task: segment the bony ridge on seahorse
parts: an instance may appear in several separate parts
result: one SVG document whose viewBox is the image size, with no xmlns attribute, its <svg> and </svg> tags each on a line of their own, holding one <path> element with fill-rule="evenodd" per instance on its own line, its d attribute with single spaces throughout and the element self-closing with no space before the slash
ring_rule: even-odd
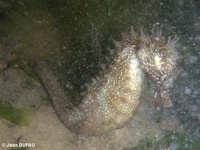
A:
<svg viewBox="0 0 200 150">
<path fill-rule="evenodd" d="M 142 32 L 138 36 L 131 30 L 131 34 L 123 34 L 121 42 L 115 41 L 114 60 L 110 62 L 109 67 L 103 70 L 103 72 L 91 82 L 86 90 L 82 95 L 81 103 L 76 107 L 70 108 L 66 101 L 67 98 L 64 91 L 59 85 L 57 80 L 49 69 L 44 67 L 38 71 L 38 75 L 44 87 L 50 96 L 52 100 L 55 109 L 62 122 L 67 126 L 69 130 L 80 134 L 97 135 L 125 126 L 132 117 L 139 103 L 142 90 L 144 72 L 147 72 L 154 81 L 155 81 L 161 92 L 161 98 L 169 100 L 168 92 L 169 88 L 168 85 L 173 83 L 176 70 L 176 62 L 178 55 L 175 46 L 177 42 L 177 37 L 173 41 L 169 38 L 166 42 L 162 36 L 161 32 L 156 33 L 154 32 L 150 35 L 146 35 Z M 113 54 L 113 50 L 111 50 Z"/>
</svg>

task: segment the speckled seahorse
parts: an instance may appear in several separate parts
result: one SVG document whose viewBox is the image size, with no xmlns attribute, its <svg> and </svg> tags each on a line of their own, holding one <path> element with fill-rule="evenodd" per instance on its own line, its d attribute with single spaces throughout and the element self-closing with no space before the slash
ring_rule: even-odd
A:
<svg viewBox="0 0 200 150">
<path fill-rule="evenodd" d="M 148 36 L 142 32 L 137 36 L 132 30 L 130 35 L 123 34 L 122 42 L 115 41 L 115 57 L 113 61 L 111 61 L 109 67 L 102 72 L 99 76 L 92 80 L 87 89 L 82 95 L 82 100 L 78 107 L 74 107 L 70 109 L 69 105 L 66 102 L 67 97 L 50 70 L 44 67 L 38 71 L 39 77 L 42 83 L 48 92 L 51 98 L 56 111 L 62 121 L 68 128 L 70 130 L 74 132 L 83 134 L 96 135 L 104 133 L 117 128 L 123 127 L 132 117 L 134 112 L 139 104 L 141 91 L 142 91 L 143 77 L 144 72 L 148 72 L 160 89 L 162 94 L 166 91 L 168 83 L 172 83 L 174 79 L 172 75 L 176 65 L 177 52 L 174 47 L 177 40 L 168 40 L 167 42 L 162 38 L 161 34 L 155 34 Z"/>
</svg>

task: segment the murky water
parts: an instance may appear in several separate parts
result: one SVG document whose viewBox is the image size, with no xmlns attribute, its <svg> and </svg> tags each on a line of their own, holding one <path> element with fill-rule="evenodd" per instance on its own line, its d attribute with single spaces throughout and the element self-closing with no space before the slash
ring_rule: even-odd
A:
<svg viewBox="0 0 200 150">
<path fill-rule="evenodd" d="M 115 149 L 138 149 L 146 146 L 147 149 L 190 149 L 200 149 L 199 141 L 200 135 L 200 69 L 200 35 L 200 4 L 198 0 L 185 1 L 185 0 L 140 1 L 132 0 L 124 1 L 120 0 L 116 1 L 99 1 L 90 0 L 86 1 L 62 0 L 58 1 L 52 0 L 21 0 L 17 1 L 13 0 L 0 0 L 0 61 L 8 63 L 9 69 L 0 73 L 0 100 L 11 103 L 13 108 L 28 108 L 35 112 L 32 120 L 28 126 L 24 126 L 13 124 L 9 119 L 2 115 L 8 109 L 1 109 L 0 130 L 0 143 L 10 143 L 25 142 L 36 143 L 36 147 L 32 149 Z M 183 70 L 177 78 L 170 92 L 174 107 L 170 108 L 164 108 L 158 104 L 154 97 L 155 91 L 155 85 L 148 80 L 145 85 L 146 91 L 142 96 L 141 104 L 133 120 L 127 127 L 99 137 L 91 137 L 70 133 L 62 124 L 49 104 L 48 97 L 40 84 L 34 71 L 38 64 L 45 64 L 49 66 L 57 76 L 60 83 L 68 95 L 73 99 L 72 103 L 76 105 L 78 103 L 79 93 L 84 91 L 84 83 L 89 82 L 91 77 L 99 73 L 100 68 L 99 64 L 106 62 L 106 58 L 109 54 L 108 48 L 113 48 L 113 39 L 120 40 L 122 32 L 129 32 L 132 26 L 137 34 L 142 27 L 147 34 L 154 28 L 162 30 L 165 37 L 177 35 L 180 38 L 178 51 L 180 56 L 179 65 Z M 137 145 L 141 139 L 145 139 L 142 144 Z M 19 111 L 13 111 L 14 114 Z"/>
</svg>

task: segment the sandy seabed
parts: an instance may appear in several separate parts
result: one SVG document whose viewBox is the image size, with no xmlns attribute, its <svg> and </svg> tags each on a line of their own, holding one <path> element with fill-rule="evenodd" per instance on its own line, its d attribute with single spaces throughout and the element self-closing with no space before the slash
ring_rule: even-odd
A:
<svg viewBox="0 0 200 150">
<path fill-rule="evenodd" d="M 35 147 L 29 149 L 39 150 L 43 149 L 44 150 L 78 150 L 116 150 L 131 149 L 138 144 L 139 140 L 148 135 L 154 135 L 159 139 L 164 135 L 163 130 L 170 130 L 183 131 L 182 126 L 179 120 L 176 116 L 167 116 L 162 117 L 162 120 L 157 123 L 156 118 L 159 113 L 159 108 L 158 110 L 151 106 L 150 102 L 145 97 L 151 98 L 151 96 L 146 96 L 150 93 L 147 92 L 141 96 L 141 103 L 138 109 L 133 118 L 126 127 L 106 133 L 102 135 L 98 136 L 94 136 L 80 135 L 70 132 L 62 123 L 58 118 L 52 106 L 50 105 L 45 105 L 40 102 L 41 97 L 47 96 L 45 92 L 40 84 L 36 79 L 32 80 L 32 84 L 33 84 L 35 88 L 29 89 L 23 87 L 23 83 L 31 79 L 23 71 L 16 67 L 17 68 L 11 68 L 5 71 L 0 74 L 0 96 L 2 100 L 6 100 L 10 102 L 15 107 L 19 108 L 24 107 L 33 109 L 35 113 L 34 114 L 28 126 L 24 126 L 16 125 L 4 119 L 0 118 L 0 143 L 12 144 L 23 143 L 31 143 L 35 144 Z M 0 149 L 11 149 L 7 147 Z"/>
</svg>

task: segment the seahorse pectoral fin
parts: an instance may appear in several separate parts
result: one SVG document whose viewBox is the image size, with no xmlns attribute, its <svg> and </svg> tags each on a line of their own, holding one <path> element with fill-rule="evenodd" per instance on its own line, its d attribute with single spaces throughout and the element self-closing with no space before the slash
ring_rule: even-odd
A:
<svg viewBox="0 0 200 150">
<path fill-rule="evenodd" d="M 165 80 L 163 84 L 161 88 L 160 86 L 160 93 L 161 103 L 163 106 L 164 107 L 173 107 L 173 103 L 170 97 L 169 90 L 174 87 L 174 81 L 177 77 L 182 71 L 182 69 L 177 69 L 179 70 L 175 70 L 174 73 L 173 71 L 166 81 Z"/>
<path fill-rule="evenodd" d="M 164 107 L 173 107 L 173 104 L 171 99 L 169 95 L 169 91 L 161 91 L 160 94 L 161 99 L 161 103 L 163 106 Z"/>
</svg>

